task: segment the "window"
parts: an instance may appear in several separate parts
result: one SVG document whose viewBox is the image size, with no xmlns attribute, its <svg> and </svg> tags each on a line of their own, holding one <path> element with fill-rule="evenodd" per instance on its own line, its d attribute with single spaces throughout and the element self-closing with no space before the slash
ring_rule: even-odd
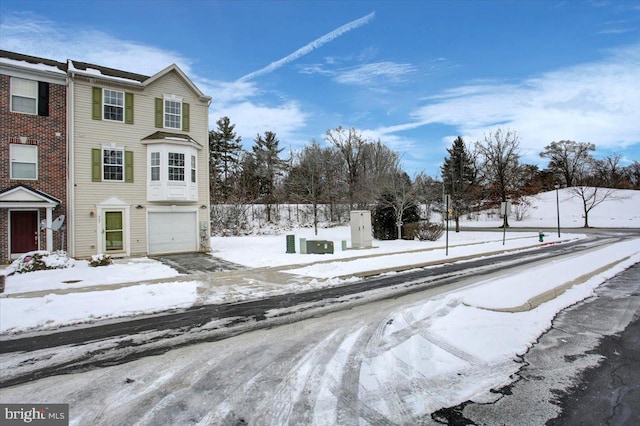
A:
<svg viewBox="0 0 640 426">
<path fill-rule="evenodd" d="M 164 99 L 164 127 L 166 128 L 181 129 L 182 105 L 183 104 L 179 101 Z"/>
<path fill-rule="evenodd" d="M 168 152 L 168 179 L 171 181 L 185 181 L 185 153 L 176 153 Z"/>
<path fill-rule="evenodd" d="M 104 89 L 103 102 L 103 117 L 105 120 L 124 121 L 124 92 L 117 91 L 106 89 Z"/>
<path fill-rule="evenodd" d="M 38 165 L 38 154 L 36 145 L 32 145 L 10 144 L 10 169 L 11 179 L 35 180 L 37 179 Z"/>
<path fill-rule="evenodd" d="M 37 114 L 38 85 L 37 81 L 21 79 L 13 77 L 11 80 L 11 111 L 16 112 L 32 114 Z"/>
<path fill-rule="evenodd" d="M 103 149 L 103 180 L 122 181 L 124 173 L 124 159 L 123 150 L 115 149 Z"/>
<path fill-rule="evenodd" d="M 160 179 L 160 152 L 151 152 L 150 167 L 151 165 L 151 181 L 159 181 Z"/>
<path fill-rule="evenodd" d="M 192 155 L 191 156 L 191 182 L 194 183 L 196 182 L 196 157 Z"/>
</svg>

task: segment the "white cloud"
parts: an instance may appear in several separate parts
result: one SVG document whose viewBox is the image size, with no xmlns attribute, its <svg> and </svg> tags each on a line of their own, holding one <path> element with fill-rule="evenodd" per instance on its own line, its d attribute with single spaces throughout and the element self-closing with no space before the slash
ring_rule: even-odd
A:
<svg viewBox="0 0 640 426">
<path fill-rule="evenodd" d="M 525 80 L 518 84 L 505 84 L 485 82 L 454 88 L 427 99 L 427 104 L 412 112 L 413 122 L 376 129 L 381 134 L 391 134 L 432 124 L 445 124 L 457 128 L 460 133 L 476 140 L 482 140 L 484 135 L 498 127 L 517 131 L 521 139 L 521 148 L 532 156 L 552 141 L 564 139 L 593 142 L 597 148 L 614 149 L 640 144 L 640 121 L 638 117 L 640 104 L 640 43 L 610 52 L 602 61 L 583 64 L 547 73 Z"/>
<path fill-rule="evenodd" d="M 68 59 L 76 60 L 147 75 L 151 75 L 163 69 L 174 62 L 187 74 L 191 74 L 191 67 L 192 61 L 175 52 L 164 50 L 153 46 L 149 46 L 130 41 L 118 39 L 110 35 L 99 31 L 66 27 L 52 21 L 30 14 L 15 14 L 3 17 L 0 26 L 0 44 L 3 49 L 64 62 Z"/>
<path fill-rule="evenodd" d="M 228 82 L 209 79 L 195 73 L 192 68 L 193 61 L 175 52 L 118 38 L 99 31 L 73 28 L 30 14 L 17 14 L 3 17 L 0 26 L 0 45 L 2 49 L 13 51 L 29 55 L 64 61 L 71 59 L 147 75 L 152 75 L 173 63 L 177 64 L 204 93 L 212 96 L 210 119 L 210 127 L 214 128 L 217 120 L 222 116 L 229 116 L 236 127 L 236 131 L 246 140 L 253 140 L 256 134 L 268 130 L 276 132 L 281 141 L 295 136 L 296 131 L 305 125 L 306 114 L 302 112 L 300 105 L 290 101 L 275 106 L 259 105 L 253 99 L 263 94 L 255 82 L 247 81 Z M 355 21 L 361 25 L 371 19 L 373 15 L 368 15 L 361 20 Z M 329 34 L 339 35 L 335 31 Z"/>
<path fill-rule="evenodd" d="M 261 106 L 249 101 L 237 103 L 231 103 L 217 107 L 213 104 L 213 110 L 210 114 L 210 120 L 211 126 L 215 126 L 215 122 L 222 116 L 228 116 L 236 126 L 237 135 L 242 136 L 244 149 L 250 149 L 251 142 L 258 134 L 262 134 L 266 131 L 274 131 L 281 142 L 288 144 L 297 138 L 296 134 L 297 130 L 304 126 L 307 115 L 302 111 L 296 102 L 288 102 L 277 107 Z"/>
<path fill-rule="evenodd" d="M 367 85 L 372 84 L 380 79 L 394 83 L 405 82 L 406 76 L 415 72 L 415 67 L 409 64 L 400 64 L 386 61 L 380 62 L 364 64 L 353 68 L 339 71 L 334 79 L 336 82 L 344 84 Z"/>
</svg>

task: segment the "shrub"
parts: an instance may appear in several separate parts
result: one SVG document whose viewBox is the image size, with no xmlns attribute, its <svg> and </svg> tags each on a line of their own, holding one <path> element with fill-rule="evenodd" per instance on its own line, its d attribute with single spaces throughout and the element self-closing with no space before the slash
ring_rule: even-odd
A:
<svg viewBox="0 0 640 426">
<path fill-rule="evenodd" d="M 108 255 L 103 254 L 99 255 L 93 255 L 89 264 L 90 267 L 94 267 L 107 266 L 112 264 L 113 262 L 110 256 Z"/>
<path fill-rule="evenodd" d="M 441 237 L 444 231 L 444 228 L 442 224 L 425 222 L 415 222 L 404 225 L 403 230 L 403 239 L 408 239 L 410 240 L 417 239 L 421 241 L 436 241 Z"/>
<path fill-rule="evenodd" d="M 10 271 L 8 275 L 32 272 L 34 271 L 58 269 L 65 269 L 74 266 L 74 262 L 68 258 L 66 252 L 62 251 L 58 251 L 51 253 L 47 251 L 32 251 L 22 255 L 11 264 L 9 268 Z"/>
</svg>

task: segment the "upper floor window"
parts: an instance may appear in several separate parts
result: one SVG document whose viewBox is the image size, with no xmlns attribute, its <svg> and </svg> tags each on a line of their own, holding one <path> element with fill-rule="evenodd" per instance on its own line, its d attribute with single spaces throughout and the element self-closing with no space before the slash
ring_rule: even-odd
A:
<svg viewBox="0 0 640 426">
<path fill-rule="evenodd" d="M 11 80 L 11 111 L 32 114 L 37 114 L 38 85 L 38 81 L 28 80 L 13 77 Z"/>
<path fill-rule="evenodd" d="M 92 118 L 95 120 L 106 120 L 119 122 L 123 122 L 127 124 L 134 124 L 134 97 L 133 93 L 97 87 L 92 87 Z"/>
<path fill-rule="evenodd" d="M 166 128 L 175 130 L 190 131 L 190 107 L 189 103 L 183 102 L 183 98 L 180 96 L 168 94 L 164 94 L 163 98 L 155 98 L 155 127 L 160 128 Z"/>
<path fill-rule="evenodd" d="M 30 80 L 15 77 L 11 77 L 11 111 L 14 112 L 44 116 L 49 116 L 49 83 Z"/>
<path fill-rule="evenodd" d="M 103 179 L 106 180 L 122 181 L 124 174 L 124 151 L 120 149 L 103 149 Z"/>
<path fill-rule="evenodd" d="M 92 181 L 95 182 L 105 181 L 126 182 L 128 183 L 133 182 L 133 151 L 126 151 L 123 147 L 118 147 L 113 144 L 110 147 L 96 148 L 91 150 Z"/>
<path fill-rule="evenodd" d="M 168 177 L 170 181 L 185 181 L 185 153 L 168 152 Z"/>
<path fill-rule="evenodd" d="M 124 92 L 107 89 L 104 89 L 103 102 L 103 119 L 108 120 L 120 121 L 120 122 L 124 121 Z"/>
<path fill-rule="evenodd" d="M 181 101 L 166 99 L 164 101 L 164 127 L 166 128 L 181 129 L 182 105 Z"/>
<path fill-rule="evenodd" d="M 38 156 L 37 145 L 10 144 L 10 179 L 37 180 L 38 166 Z"/>
<path fill-rule="evenodd" d="M 194 183 L 196 182 L 196 157 L 193 155 L 191 155 L 191 182 Z"/>
<path fill-rule="evenodd" d="M 151 181 L 159 181 L 160 179 L 160 152 L 151 152 L 150 162 L 151 172 Z"/>
</svg>

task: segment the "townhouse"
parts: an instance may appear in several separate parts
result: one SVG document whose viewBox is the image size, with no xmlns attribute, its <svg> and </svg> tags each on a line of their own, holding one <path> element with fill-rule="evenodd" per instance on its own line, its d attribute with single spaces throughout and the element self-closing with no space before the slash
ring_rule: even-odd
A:
<svg viewBox="0 0 640 426">
<path fill-rule="evenodd" d="M 64 69 L 63 80 L 66 96 L 63 110 L 66 114 L 66 132 L 62 128 L 63 147 L 56 146 L 58 154 L 65 162 L 61 179 L 66 183 L 66 193 L 49 194 L 36 188 L 46 196 L 54 213 L 65 208 L 66 249 L 71 257 L 83 258 L 98 254 L 108 254 L 114 256 L 135 256 L 174 252 L 209 251 L 208 109 L 211 99 L 200 91 L 177 65 L 171 65 L 152 76 L 147 76 L 68 59 L 67 64 L 58 64 L 58 69 Z M 13 133 L 4 127 L 0 136 L 4 144 Z M 40 170 L 51 165 L 49 161 L 41 161 Z M 9 257 L 20 254 L 8 249 Z M 7 189 L 15 186 L 9 177 Z M 3 180 L 0 194 L 6 193 Z M 4 229 L 11 225 L 0 222 Z M 51 228 L 57 228 L 53 218 Z M 2 150 L 3 159 L 8 151 Z"/>
<path fill-rule="evenodd" d="M 23 253 L 35 250 L 51 250 L 64 248 L 64 219 L 67 211 L 66 202 L 66 180 L 67 160 L 66 156 L 67 124 L 66 120 L 67 82 L 66 63 L 28 56 L 0 50 L 0 264 L 6 263 Z"/>
</svg>

